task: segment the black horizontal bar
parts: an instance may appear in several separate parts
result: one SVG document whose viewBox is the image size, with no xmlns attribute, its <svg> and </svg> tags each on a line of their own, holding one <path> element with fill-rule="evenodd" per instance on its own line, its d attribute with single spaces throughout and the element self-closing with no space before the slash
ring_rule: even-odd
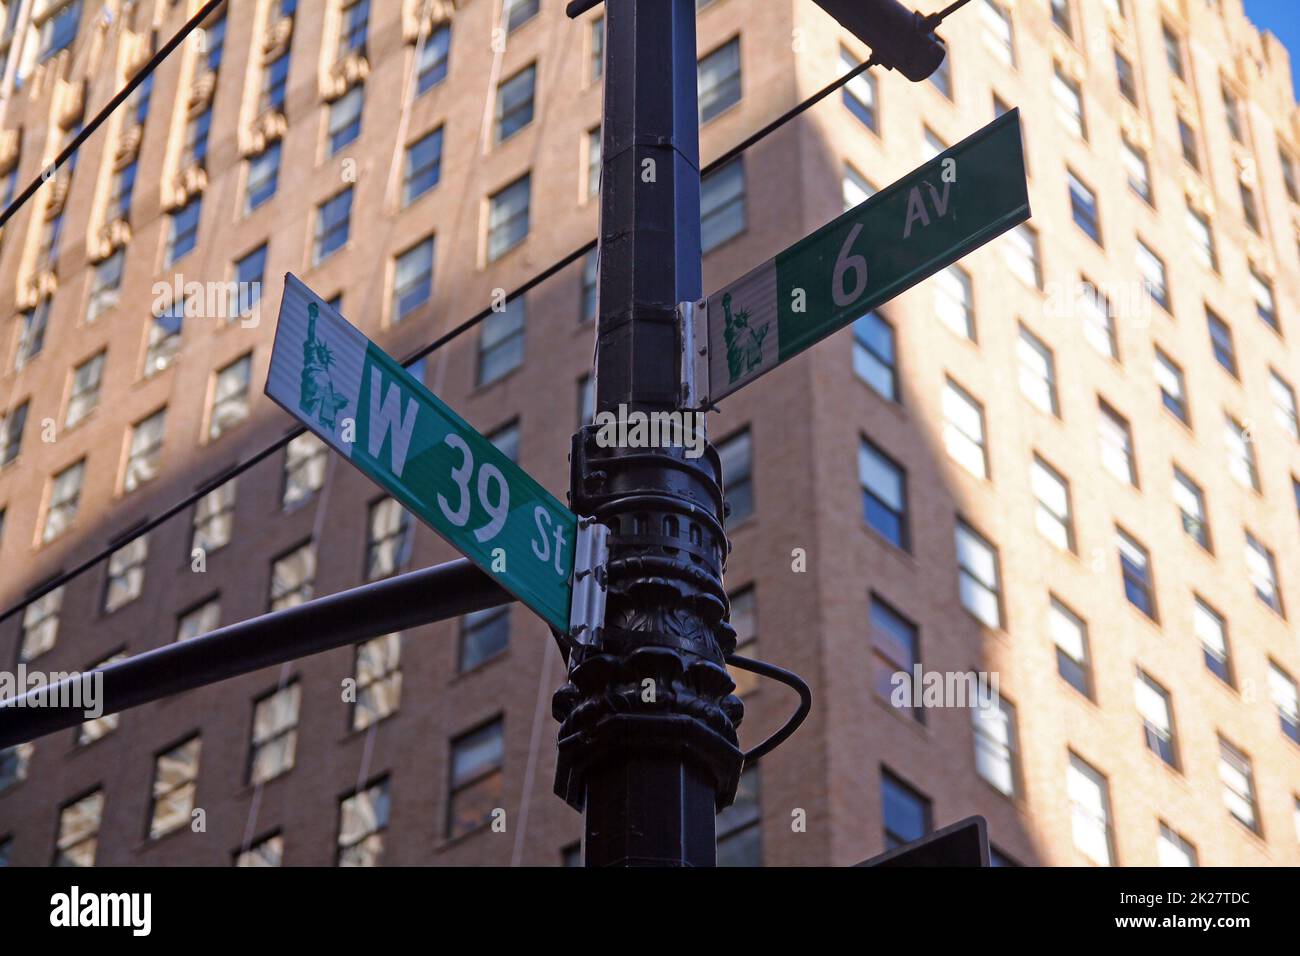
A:
<svg viewBox="0 0 1300 956">
<path fill-rule="evenodd" d="M 575 18 L 579 16 L 598 5 L 603 0 L 570 0 L 566 7 L 566 13 L 569 18 Z"/>
<path fill-rule="evenodd" d="M 188 690 L 359 641 L 505 604 L 515 600 L 495 580 L 463 558 L 344 591 L 228 626 L 199 637 L 150 650 L 102 668 L 100 696 L 104 715 L 115 713 Z M 73 685 L 91 679 L 89 671 L 0 703 L 0 748 L 80 724 L 85 718 L 84 695 L 73 695 Z M 59 701 L 77 700 L 78 706 L 46 706 Z"/>
</svg>

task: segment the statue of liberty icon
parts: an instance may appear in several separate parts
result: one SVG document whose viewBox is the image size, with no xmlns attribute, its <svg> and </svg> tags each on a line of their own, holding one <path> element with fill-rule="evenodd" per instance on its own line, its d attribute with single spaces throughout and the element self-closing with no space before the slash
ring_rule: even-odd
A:
<svg viewBox="0 0 1300 956">
<path fill-rule="evenodd" d="M 300 389 L 300 409 L 309 415 L 314 415 L 320 424 L 332 430 L 336 424 L 336 413 L 348 405 L 348 400 L 335 390 L 329 370 L 334 362 L 334 355 L 326 343 L 316 338 L 316 325 L 319 310 L 316 303 L 310 303 L 308 307 L 309 318 L 307 336 L 303 346 L 303 364 Z"/>
<path fill-rule="evenodd" d="M 724 339 L 727 349 L 727 361 L 730 377 L 729 382 L 735 382 L 740 376 L 763 365 L 762 343 L 769 329 L 770 322 L 756 330 L 749 325 L 749 311 L 742 308 L 733 315 L 731 308 L 731 293 L 723 295 L 722 304 L 725 316 Z"/>
</svg>

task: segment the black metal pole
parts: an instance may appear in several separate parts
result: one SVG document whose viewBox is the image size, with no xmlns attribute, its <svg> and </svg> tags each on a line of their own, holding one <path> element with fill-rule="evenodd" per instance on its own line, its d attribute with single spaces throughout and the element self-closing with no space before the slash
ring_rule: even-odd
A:
<svg viewBox="0 0 1300 956">
<path fill-rule="evenodd" d="M 504 604 L 514 599 L 494 580 L 464 558 L 362 586 L 224 627 L 203 636 L 148 651 L 100 669 L 103 714 L 114 713 L 208 684 L 362 640 Z M 83 696 L 72 696 L 72 685 L 90 679 L 90 672 L 0 703 L 0 748 L 77 725 L 85 719 Z M 52 706 L 59 701 L 77 700 L 79 706 Z"/>
<path fill-rule="evenodd" d="M 720 463 L 713 447 L 691 459 L 682 447 L 622 448 L 602 443 L 598 426 L 586 426 L 574 437 L 571 500 L 576 513 L 594 516 L 611 528 L 606 624 L 591 643 L 572 649 L 567 684 L 554 695 L 554 714 L 561 722 L 555 791 L 585 815 L 585 865 L 713 866 L 715 862 L 715 812 L 733 801 L 742 761 L 734 729 L 744 712 L 722 660 L 735 647 L 721 577 L 726 554 Z M 597 415 L 673 411 L 680 405 L 678 303 L 697 300 L 701 292 L 698 131 L 694 0 L 609 0 L 606 5 L 606 35 L 596 396 Z"/>
</svg>

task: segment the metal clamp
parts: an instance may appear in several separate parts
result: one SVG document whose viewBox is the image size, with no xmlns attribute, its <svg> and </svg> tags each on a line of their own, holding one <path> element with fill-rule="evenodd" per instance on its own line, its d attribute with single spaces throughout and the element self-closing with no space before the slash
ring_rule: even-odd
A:
<svg viewBox="0 0 1300 956">
<path fill-rule="evenodd" d="M 597 630 L 603 627 L 606 607 L 609 527 L 589 517 L 579 517 L 576 531 L 573 582 L 570 618 L 570 636 L 576 643 L 587 644 L 594 643 Z"/>
<path fill-rule="evenodd" d="M 709 365 L 708 307 L 707 298 L 692 302 L 681 302 L 677 308 L 679 327 L 681 392 L 680 399 L 681 408 L 685 410 L 706 410 L 710 408 Z"/>
</svg>

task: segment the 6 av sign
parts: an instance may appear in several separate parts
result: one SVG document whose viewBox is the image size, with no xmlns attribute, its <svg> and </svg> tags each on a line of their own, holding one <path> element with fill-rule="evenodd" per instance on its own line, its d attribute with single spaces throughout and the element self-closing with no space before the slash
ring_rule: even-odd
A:
<svg viewBox="0 0 1300 956">
<path fill-rule="evenodd" d="M 266 387 L 267 394 L 555 628 L 567 632 L 570 624 L 571 580 L 575 556 L 576 516 L 423 385 L 293 275 L 287 275 Z"/>
<path fill-rule="evenodd" d="M 705 408 L 1030 217 L 1029 210 L 1018 109 L 1012 110 L 704 301 L 705 328 L 697 330 L 696 408 Z"/>
</svg>

